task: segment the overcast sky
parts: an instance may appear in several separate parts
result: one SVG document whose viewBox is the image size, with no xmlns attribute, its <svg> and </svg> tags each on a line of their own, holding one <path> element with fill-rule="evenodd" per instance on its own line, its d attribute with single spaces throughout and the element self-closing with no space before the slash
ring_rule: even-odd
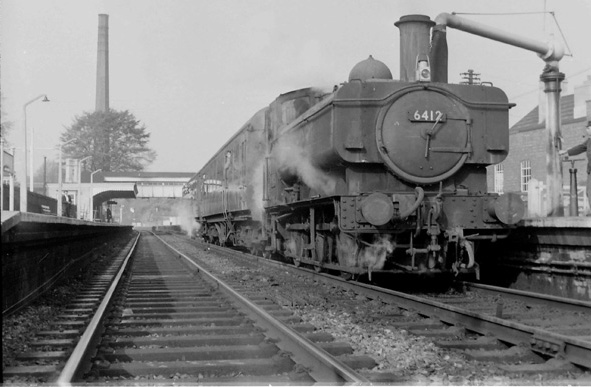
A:
<svg viewBox="0 0 591 387">
<path fill-rule="evenodd" d="M 22 160 L 23 105 L 40 94 L 48 94 L 51 103 L 35 102 L 27 107 L 27 126 L 35 131 L 35 168 L 41 167 L 44 156 L 56 160 L 59 136 L 80 114 L 94 111 L 95 102 L 98 14 L 109 14 L 110 107 L 117 110 L 128 110 L 145 125 L 151 136 L 149 146 L 157 152 L 157 160 L 146 170 L 165 172 L 195 172 L 257 111 L 286 91 L 312 86 L 329 87 L 346 81 L 353 66 L 370 55 L 388 65 L 395 77 L 399 75 L 399 29 L 392 24 L 407 14 L 425 14 L 433 19 L 442 12 L 475 13 L 464 17 L 520 35 L 545 41 L 552 35 L 562 41 L 562 37 L 552 16 L 541 12 L 553 11 L 573 56 L 564 58 L 559 65 L 569 81 L 563 95 L 573 93 L 573 87 L 591 76 L 591 49 L 589 25 L 591 21 L 591 0 L 448 0 L 130 0 L 126 1 L 34 0 L 3 0 L 0 4 L 0 26 L 2 121 L 14 122 L 8 139 L 17 149 L 17 163 Z M 449 62 L 449 82 L 461 82 L 460 73 L 473 69 L 485 80 L 504 90 L 511 101 L 519 105 L 509 113 L 512 125 L 538 104 L 538 79 L 545 64 L 537 54 L 448 28 Z M 540 12 L 534 15 L 480 15 L 484 13 L 519 13 Z"/>
</svg>

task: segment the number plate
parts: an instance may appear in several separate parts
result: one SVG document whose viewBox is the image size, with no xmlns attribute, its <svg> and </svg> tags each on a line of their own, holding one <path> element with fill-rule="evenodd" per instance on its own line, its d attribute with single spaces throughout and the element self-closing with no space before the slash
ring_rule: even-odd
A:
<svg viewBox="0 0 591 387">
<path fill-rule="evenodd" d="M 431 110 L 425 109 L 423 110 L 408 111 L 408 117 L 409 121 L 414 122 L 446 122 L 446 114 L 438 110 Z"/>
</svg>

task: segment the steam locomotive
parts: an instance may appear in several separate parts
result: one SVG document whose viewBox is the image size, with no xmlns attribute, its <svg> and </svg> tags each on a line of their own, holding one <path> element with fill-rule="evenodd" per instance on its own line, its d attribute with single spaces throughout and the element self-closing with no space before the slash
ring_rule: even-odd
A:
<svg viewBox="0 0 591 387">
<path fill-rule="evenodd" d="M 523 216 L 524 206 L 517 195 L 487 193 L 486 166 L 502 162 L 509 151 L 508 112 L 511 106 L 503 91 L 493 86 L 451 84 L 431 79 L 430 53 L 424 50 L 429 46 L 429 30 L 433 23 L 426 16 L 410 15 L 396 23 L 401 31 L 401 80 L 394 80 L 386 64 L 371 57 L 354 66 L 347 81 L 331 90 L 308 88 L 285 93 L 253 116 L 188 183 L 187 188 L 196 201 L 201 234 L 208 242 L 243 247 L 262 255 L 278 254 L 291 258 L 296 265 L 305 264 L 319 270 L 335 270 L 356 275 L 380 272 L 439 273 L 478 272 L 475 244 L 502 239 Z M 411 72 L 403 62 L 413 63 Z"/>
</svg>

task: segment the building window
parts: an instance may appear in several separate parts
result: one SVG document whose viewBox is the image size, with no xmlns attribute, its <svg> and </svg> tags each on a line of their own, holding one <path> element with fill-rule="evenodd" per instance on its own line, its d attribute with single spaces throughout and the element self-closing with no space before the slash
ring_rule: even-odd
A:
<svg viewBox="0 0 591 387">
<path fill-rule="evenodd" d="M 504 169 L 502 164 L 498 164 L 494 166 L 494 192 L 501 194 L 503 193 L 504 173 Z"/>
<path fill-rule="evenodd" d="M 527 192 L 528 188 L 529 182 L 531 179 L 531 164 L 530 160 L 525 160 L 521 162 L 521 191 L 523 192 Z"/>
</svg>

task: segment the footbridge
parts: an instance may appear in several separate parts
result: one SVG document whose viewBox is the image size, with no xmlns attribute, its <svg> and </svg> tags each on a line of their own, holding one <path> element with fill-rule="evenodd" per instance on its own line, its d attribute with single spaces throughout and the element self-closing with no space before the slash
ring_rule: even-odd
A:
<svg viewBox="0 0 591 387">
<path fill-rule="evenodd" d="M 92 174 L 86 170 L 79 175 L 75 174 L 67 175 L 65 181 L 62 185 L 62 194 L 78 207 L 78 217 L 82 219 L 89 219 L 90 209 L 96 210 L 104 203 L 116 199 L 151 198 L 183 198 L 183 186 L 196 174 L 192 172 L 96 172 Z M 57 197 L 60 186 L 56 183 L 47 183 L 47 196 Z"/>
</svg>

